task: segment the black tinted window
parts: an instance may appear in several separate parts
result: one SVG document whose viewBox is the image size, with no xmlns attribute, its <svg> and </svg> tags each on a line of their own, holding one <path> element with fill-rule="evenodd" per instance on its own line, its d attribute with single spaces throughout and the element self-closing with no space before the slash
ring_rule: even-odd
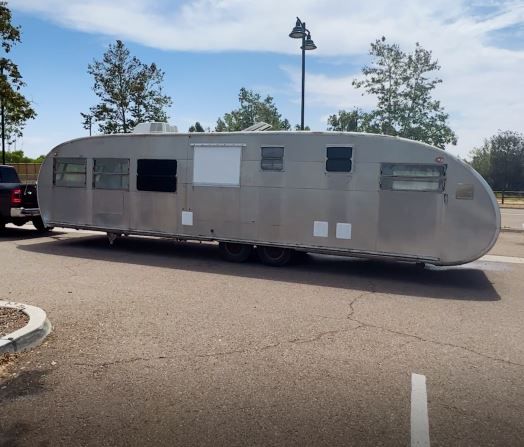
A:
<svg viewBox="0 0 524 447">
<path fill-rule="evenodd" d="M 327 150 L 326 171 L 331 172 L 350 172 L 352 168 L 352 147 L 328 147 Z"/>
<path fill-rule="evenodd" d="M 0 182 L 5 183 L 19 183 L 20 181 L 15 169 L 10 167 L 0 167 Z"/>
<path fill-rule="evenodd" d="M 175 192 L 176 190 L 177 161 L 170 159 L 139 159 L 137 166 L 137 190 L 144 191 L 171 192 Z"/>
</svg>

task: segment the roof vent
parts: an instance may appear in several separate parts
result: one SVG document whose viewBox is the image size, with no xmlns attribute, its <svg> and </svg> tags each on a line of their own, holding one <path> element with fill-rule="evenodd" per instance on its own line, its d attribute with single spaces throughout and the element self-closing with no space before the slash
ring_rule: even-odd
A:
<svg viewBox="0 0 524 447">
<path fill-rule="evenodd" d="M 248 127 L 243 130 L 243 131 L 248 132 L 263 131 L 267 131 L 271 129 L 272 125 L 269 124 L 264 122 L 258 122 Z"/>
<path fill-rule="evenodd" d="M 167 123 L 163 122 L 150 122 L 146 123 L 140 123 L 134 128 L 133 133 L 140 134 L 147 134 L 154 133 L 152 134 L 169 133 L 174 133 L 178 132 L 178 128 Z"/>
</svg>

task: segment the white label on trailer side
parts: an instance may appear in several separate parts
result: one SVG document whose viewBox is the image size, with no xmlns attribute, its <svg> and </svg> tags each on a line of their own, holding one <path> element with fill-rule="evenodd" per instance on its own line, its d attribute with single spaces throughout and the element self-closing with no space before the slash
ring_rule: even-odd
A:
<svg viewBox="0 0 524 447">
<path fill-rule="evenodd" d="M 187 226 L 193 226 L 193 213 L 191 212 L 186 211 L 182 211 L 182 225 Z"/>
<path fill-rule="evenodd" d="M 336 238 L 339 239 L 343 239 L 350 240 L 352 237 L 352 225 L 349 223 L 337 223 L 336 230 Z"/>
<path fill-rule="evenodd" d="M 322 237 L 327 238 L 328 236 L 328 230 L 329 226 L 328 222 L 324 221 L 314 221 L 313 235 L 316 237 Z"/>
</svg>

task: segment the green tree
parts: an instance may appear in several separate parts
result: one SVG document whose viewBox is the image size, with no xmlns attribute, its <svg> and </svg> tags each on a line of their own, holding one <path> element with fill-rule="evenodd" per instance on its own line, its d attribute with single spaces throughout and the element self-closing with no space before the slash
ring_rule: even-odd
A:
<svg viewBox="0 0 524 447">
<path fill-rule="evenodd" d="M 402 51 L 397 44 L 388 44 L 384 36 L 371 44 L 370 54 L 373 59 L 372 65 L 363 67 L 362 71 L 363 77 L 352 82 L 355 87 L 364 89 L 366 93 L 375 96 L 377 100 L 377 108 L 369 113 L 364 121 L 364 131 L 398 136 L 424 142 L 442 148 L 449 144 L 456 144 L 457 140 L 456 136 L 447 123 L 449 117 L 438 100 L 433 99 L 432 92 L 442 80 L 434 75 L 441 68 L 437 61 L 432 59 L 432 52 L 425 49 L 417 42 L 414 52 L 409 54 Z"/>
<path fill-rule="evenodd" d="M 149 65 L 142 63 L 137 57 L 132 56 L 122 41 L 118 40 L 104 54 L 101 61 L 94 60 L 92 64 L 88 64 L 88 72 L 94 79 L 93 90 L 100 100 L 99 104 L 91 107 L 88 114 L 82 114 L 83 125 L 87 126 L 86 117 L 91 116 L 99 125 L 99 130 L 104 133 L 130 132 L 138 123 L 151 121 L 162 122 L 167 121 L 168 117 L 165 109 L 172 105 L 172 99 L 164 94 L 162 86 L 164 76 L 164 72 L 153 63 Z"/>
<path fill-rule="evenodd" d="M 189 132 L 193 133 L 194 132 L 205 132 L 205 130 L 200 123 L 200 122 L 197 121 L 196 123 L 189 128 Z"/>
<path fill-rule="evenodd" d="M 328 118 L 328 131 L 334 131 L 359 132 L 365 132 L 369 128 L 370 114 L 364 112 L 360 109 L 356 108 L 351 111 L 340 110 L 337 114 L 330 115 Z"/>
<path fill-rule="evenodd" d="M 15 150 L 11 151 L 6 151 L 6 163 L 41 163 L 45 159 L 45 155 L 42 155 L 34 159 L 24 154 L 23 150 Z"/>
<path fill-rule="evenodd" d="M 481 147 L 473 149 L 470 153 L 470 160 L 465 160 L 492 186 L 491 171 L 491 160 L 490 147 L 486 140 Z"/>
<path fill-rule="evenodd" d="M 288 130 L 292 127 L 287 119 L 283 119 L 276 106 L 273 102 L 274 98 L 269 95 L 262 99 L 261 95 L 245 88 L 241 88 L 238 96 L 240 107 L 218 119 L 215 129 L 216 132 L 223 132 L 240 131 L 258 122 L 264 122 L 270 124 L 273 130 Z"/>
<path fill-rule="evenodd" d="M 82 120 L 82 127 L 87 130 L 89 131 L 89 134 L 91 137 L 92 133 L 92 129 L 93 117 L 91 114 L 81 113 L 83 112 L 80 113 Z"/>
<path fill-rule="evenodd" d="M 481 147 L 474 149 L 471 153 L 471 164 L 486 180 L 494 190 L 508 191 L 524 189 L 524 134 L 512 131 L 501 131 L 487 139 Z"/>
<path fill-rule="evenodd" d="M 0 34 L 1 46 L 4 51 L 4 57 L 0 58 L 0 108 L 3 108 L 5 128 L 5 135 L 2 136 L 7 143 L 11 143 L 18 137 L 23 136 L 23 129 L 27 121 L 36 117 L 36 113 L 29 102 L 20 91 L 26 85 L 20 73 L 17 65 L 11 60 L 5 57 L 11 51 L 12 47 L 21 41 L 20 26 L 14 26 L 11 22 L 12 17 L 6 1 L 0 1 Z"/>
</svg>

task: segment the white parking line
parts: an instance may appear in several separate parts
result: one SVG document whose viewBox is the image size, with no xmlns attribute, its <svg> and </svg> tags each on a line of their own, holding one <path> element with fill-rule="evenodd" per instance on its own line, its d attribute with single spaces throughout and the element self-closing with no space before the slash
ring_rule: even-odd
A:
<svg viewBox="0 0 524 447">
<path fill-rule="evenodd" d="M 412 373 L 411 403 L 411 447 L 430 447 L 428 414 L 427 403 L 426 376 L 422 375 Z"/>
<path fill-rule="evenodd" d="M 520 264 L 524 264 L 524 258 L 520 257 L 501 256 L 497 255 L 486 255 L 479 259 L 479 261 L 499 262 L 504 263 Z"/>
</svg>

